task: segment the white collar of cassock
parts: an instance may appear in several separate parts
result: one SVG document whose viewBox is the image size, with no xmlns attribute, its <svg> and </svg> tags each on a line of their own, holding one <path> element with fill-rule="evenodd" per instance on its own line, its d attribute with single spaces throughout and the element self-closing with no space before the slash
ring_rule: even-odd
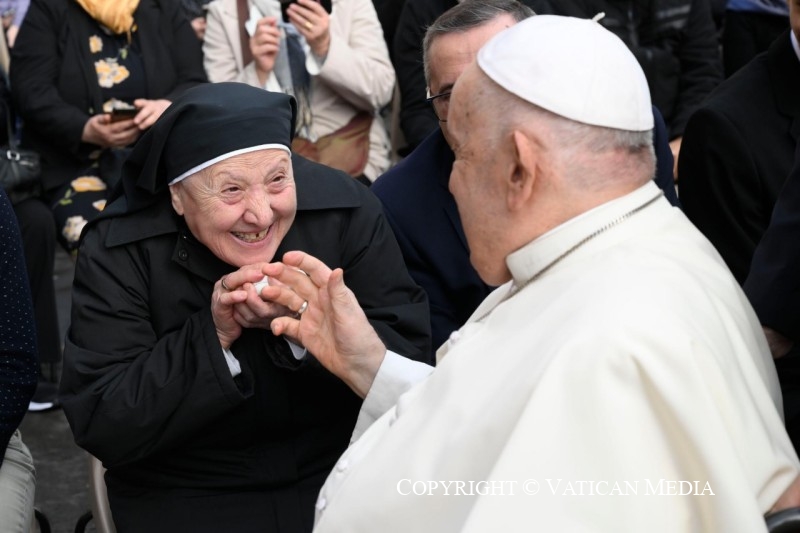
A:
<svg viewBox="0 0 800 533">
<path fill-rule="evenodd" d="M 514 287 L 520 287 L 538 273 L 567 252 L 577 244 L 602 228 L 610 224 L 631 211 L 645 204 L 661 192 L 654 182 L 651 181 L 641 187 L 626 195 L 605 203 L 571 219 L 544 234 L 507 256 L 506 263 L 512 275 Z M 615 224 L 620 226 L 630 224 L 627 219 Z M 636 213 L 630 217 L 634 220 L 642 214 Z M 612 232 L 617 228 L 611 227 L 607 231 Z M 662 197 L 661 201 L 666 202 Z"/>
</svg>

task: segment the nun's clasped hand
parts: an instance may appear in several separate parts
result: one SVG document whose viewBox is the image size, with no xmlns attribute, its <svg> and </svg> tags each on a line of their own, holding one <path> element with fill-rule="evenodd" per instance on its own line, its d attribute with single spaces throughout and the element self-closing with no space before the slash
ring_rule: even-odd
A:
<svg viewBox="0 0 800 533">
<path fill-rule="evenodd" d="M 272 263 L 263 268 L 263 273 L 271 279 L 280 281 L 283 285 L 272 284 L 261 291 L 265 298 L 295 309 L 305 308 L 302 314 L 296 318 L 289 316 L 275 318 L 270 325 L 274 335 L 284 335 L 297 340 L 330 371 L 344 381 L 363 398 L 369 390 L 386 352 L 386 348 L 369 322 L 354 294 L 344 283 L 342 269 L 332 270 L 317 259 L 303 252 L 293 251 L 285 254 L 282 263 Z M 298 298 L 306 304 L 296 304 Z"/>
<path fill-rule="evenodd" d="M 287 296 L 288 306 L 272 301 L 262 295 L 263 291 L 258 290 L 264 277 L 262 270 L 265 263 L 245 266 L 234 272 L 225 275 L 215 284 L 211 305 L 212 315 L 222 347 L 226 349 L 240 336 L 243 328 L 252 328 L 269 329 L 273 319 L 280 316 L 292 315 L 303 305 L 304 299 L 296 295 L 292 298 Z"/>
</svg>

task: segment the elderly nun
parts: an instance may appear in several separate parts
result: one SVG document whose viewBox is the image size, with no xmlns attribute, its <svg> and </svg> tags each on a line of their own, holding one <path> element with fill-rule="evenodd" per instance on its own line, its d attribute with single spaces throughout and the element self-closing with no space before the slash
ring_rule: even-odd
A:
<svg viewBox="0 0 800 533">
<path fill-rule="evenodd" d="M 203 85 L 185 92 L 141 139 L 123 168 L 123 177 L 103 214 L 84 231 L 75 270 L 71 326 L 66 339 L 61 398 L 77 444 L 103 461 L 113 517 L 118 531 L 234 531 L 311 531 L 318 489 L 349 441 L 362 400 L 293 340 L 273 335 L 269 328 L 272 318 L 304 312 L 307 304 L 299 297 L 284 307 L 263 296 L 263 265 L 280 259 L 287 250 L 303 250 L 320 258 L 331 268 L 341 267 L 360 304 L 385 343 L 394 350 L 420 360 L 429 352 L 427 305 L 423 291 L 412 282 L 378 203 L 367 189 L 344 174 L 290 154 L 296 107 L 293 98 L 234 83 Z"/>
</svg>

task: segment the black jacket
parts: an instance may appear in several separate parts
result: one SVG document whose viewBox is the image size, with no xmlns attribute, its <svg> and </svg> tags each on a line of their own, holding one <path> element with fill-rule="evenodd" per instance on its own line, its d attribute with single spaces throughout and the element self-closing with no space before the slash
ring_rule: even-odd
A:
<svg viewBox="0 0 800 533">
<path fill-rule="evenodd" d="M 26 269 L 20 230 L 10 202 L 4 191 L 0 190 L 0 273 L 0 293 L 3 297 L 0 325 L 0 387 L 2 394 L 0 401 L 0 466 L 2 465 L 8 442 L 24 417 L 37 384 L 38 372 L 36 337 L 33 307 Z"/>
<path fill-rule="evenodd" d="M 78 443 L 104 462 L 113 516 L 120 531 L 310 531 L 317 492 L 338 457 L 346 449 L 362 401 L 310 356 L 299 365 L 294 361 L 285 342 L 267 330 L 249 329 L 230 348 L 242 365 L 242 375 L 232 378 L 211 320 L 210 299 L 215 280 L 236 269 L 219 260 L 192 236 L 171 208 L 166 192 L 162 202 L 129 216 L 99 220 L 86 230 L 76 265 L 71 326 L 66 340 L 64 373 L 61 384 L 63 406 Z M 298 213 L 275 258 L 292 249 L 310 252 L 332 268 L 343 267 L 346 281 L 388 348 L 419 360 L 427 360 L 430 340 L 427 304 L 423 291 L 413 283 L 403 264 L 402 256 L 376 198 L 348 176 L 294 156 L 293 161 L 298 197 Z"/>
<path fill-rule="evenodd" d="M 800 143 L 798 143 L 794 158 L 794 166 L 781 191 L 772 213 L 770 224 L 759 243 L 754 253 L 750 272 L 743 287 L 762 324 L 774 329 L 792 340 L 797 344 L 800 339 L 800 245 L 800 164 Z"/>
<path fill-rule="evenodd" d="M 636 57 L 646 76 L 651 93 L 652 104 L 663 114 L 670 139 L 682 136 L 688 119 L 710 93 L 722 80 L 722 70 L 716 31 L 709 0 L 549 0 L 555 14 L 590 18 L 601 12 L 606 14 L 599 22 L 623 40 Z"/>
<path fill-rule="evenodd" d="M 13 49 L 10 73 L 12 94 L 17 110 L 25 123 L 24 144 L 38 151 L 43 157 L 43 184 L 46 190 L 56 189 L 91 164 L 90 155 L 100 147 L 80 141 L 84 126 L 89 117 L 98 112 L 101 104 L 100 91 L 94 65 L 89 57 L 87 43 L 90 35 L 99 31 L 99 25 L 73 0 L 32 0 Z M 142 0 L 133 16 L 139 29 L 133 34 L 140 44 L 148 92 L 142 98 L 172 100 L 187 88 L 206 81 L 200 44 L 177 0 Z"/>
<path fill-rule="evenodd" d="M 446 11 L 457 4 L 457 0 L 407 0 L 399 17 L 392 47 L 392 58 L 396 73 L 401 98 L 400 123 L 409 150 L 417 146 L 433 131 L 438 127 L 438 121 L 431 107 L 426 101 L 426 83 L 424 75 L 422 43 L 427 27 Z"/>
<path fill-rule="evenodd" d="M 716 247 L 738 281 L 743 283 L 748 273 L 753 253 L 768 225 L 778 195 L 792 168 L 794 152 L 800 133 L 800 64 L 794 51 L 787 31 L 765 52 L 724 82 L 692 117 L 687 126 L 679 158 L 680 194 L 685 213 Z"/>
</svg>

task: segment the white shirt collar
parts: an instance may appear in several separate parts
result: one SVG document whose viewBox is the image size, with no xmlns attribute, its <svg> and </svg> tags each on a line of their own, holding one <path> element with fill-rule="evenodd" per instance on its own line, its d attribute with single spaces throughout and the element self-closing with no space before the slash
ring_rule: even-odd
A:
<svg viewBox="0 0 800 533">
<path fill-rule="evenodd" d="M 515 285 L 519 287 L 577 244 L 598 230 L 611 223 L 623 215 L 640 206 L 659 194 L 661 190 L 651 181 L 650 181 L 641 187 L 626 195 L 603 204 L 565 222 L 507 256 L 506 261 Z"/>
<path fill-rule="evenodd" d="M 798 59 L 800 62 L 800 45 L 798 42 L 797 36 L 793 30 L 790 30 L 790 37 L 793 48 Z"/>
</svg>

